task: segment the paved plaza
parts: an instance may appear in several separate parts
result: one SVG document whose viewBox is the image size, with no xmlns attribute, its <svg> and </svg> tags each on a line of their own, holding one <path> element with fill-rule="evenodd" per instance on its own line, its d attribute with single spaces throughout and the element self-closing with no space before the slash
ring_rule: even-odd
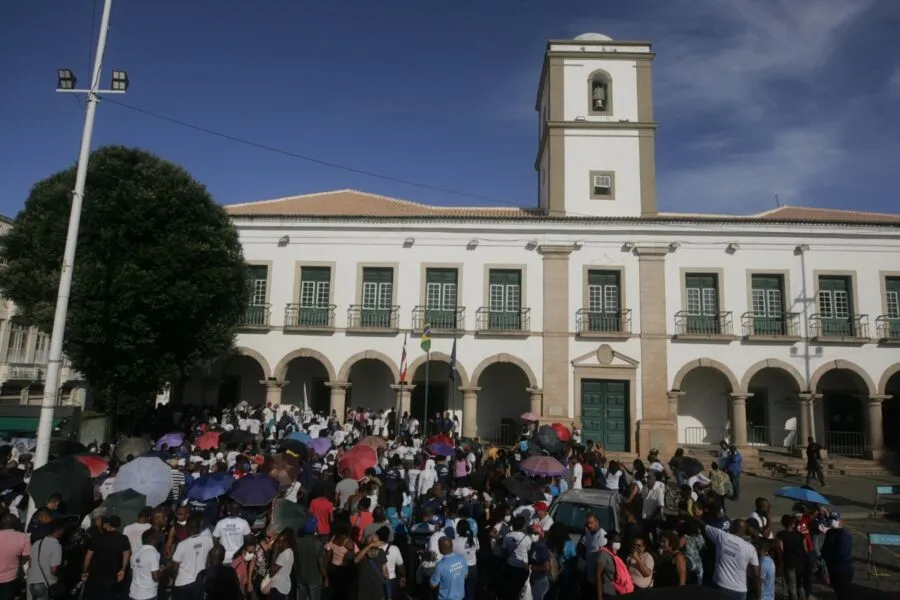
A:
<svg viewBox="0 0 900 600">
<path fill-rule="evenodd" d="M 878 574 L 867 575 L 867 534 L 872 533 L 900 534 L 900 518 L 872 517 L 875 485 L 900 485 L 900 477 L 869 477 L 837 476 L 828 480 L 825 488 L 814 487 L 832 502 L 834 510 L 840 512 L 846 528 L 853 536 L 853 552 L 856 565 L 855 585 L 859 587 L 859 599 L 872 600 L 879 598 L 900 599 L 900 548 L 872 547 L 872 559 Z M 794 477 L 781 478 L 744 475 L 741 482 L 741 495 L 738 501 L 729 503 L 728 510 L 731 517 L 746 517 L 753 511 L 755 497 L 766 497 L 771 501 L 773 519 L 778 520 L 782 514 L 787 514 L 793 505 L 792 501 L 772 497 L 772 493 L 780 487 L 802 485 L 804 480 Z M 833 598 L 834 594 L 825 586 L 817 585 L 814 593 L 817 598 Z M 900 514 L 900 502 L 885 502 L 888 513 Z"/>
</svg>

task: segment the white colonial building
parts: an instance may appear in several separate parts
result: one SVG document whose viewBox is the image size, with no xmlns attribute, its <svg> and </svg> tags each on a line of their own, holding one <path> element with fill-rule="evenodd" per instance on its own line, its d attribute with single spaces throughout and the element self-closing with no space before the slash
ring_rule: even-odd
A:
<svg viewBox="0 0 900 600">
<path fill-rule="evenodd" d="M 748 217 L 657 212 L 650 43 L 615 41 L 596 33 L 548 43 L 536 99 L 539 131 L 535 162 L 540 196 L 536 208 L 458 208 L 427 205 L 350 190 L 312 194 L 229 206 L 253 274 L 253 298 L 234 356 L 221 359 L 196 376 L 186 393 L 197 402 L 308 402 L 319 409 L 365 406 L 424 412 L 428 369 L 428 411 L 459 410 L 465 435 L 496 436 L 502 419 L 533 410 L 546 421 L 580 422 L 587 437 L 614 451 L 645 453 L 652 446 L 668 452 L 677 444 L 714 443 L 727 436 L 741 446 L 790 447 L 812 434 L 837 453 L 878 455 L 888 434 L 898 433 L 900 378 L 900 215 L 785 207 Z M 430 364 L 418 345 L 426 323 L 434 332 Z M 401 349 L 408 335 L 408 384 L 401 386 Z M 455 339 L 458 377 L 450 380 L 448 366 Z"/>
</svg>

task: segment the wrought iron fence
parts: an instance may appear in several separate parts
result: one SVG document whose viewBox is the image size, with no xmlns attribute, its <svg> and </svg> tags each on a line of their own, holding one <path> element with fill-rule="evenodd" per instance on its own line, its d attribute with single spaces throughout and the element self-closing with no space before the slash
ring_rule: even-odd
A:
<svg viewBox="0 0 900 600">
<path fill-rule="evenodd" d="M 861 432 L 833 431 L 825 431 L 825 448 L 830 455 L 853 457 L 860 457 L 864 455 L 867 448 L 867 439 L 865 433 Z"/>
<path fill-rule="evenodd" d="M 631 333 L 632 322 L 631 321 L 631 309 L 624 309 L 616 311 L 596 311 L 588 309 L 581 309 L 576 312 L 576 329 L 578 333 Z"/>
<path fill-rule="evenodd" d="M 429 325 L 433 331 L 448 331 L 463 330 L 465 327 L 465 307 L 461 306 L 440 309 L 424 306 L 415 306 L 412 313 L 412 329 L 419 332 L 423 330 L 425 325 Z"/>
<path fill-rule="evenodd" d="M 695 427 L 685 427 L 683 433 L 683 440 L 680 445 L 689 448 L 711 448 L 718 447 L 720 441 L 729 439 L 729 431 L 727 427 L 719 428 Z"/>
<path fill-rule="evenodd" d="M 748 311 L 741 316 L 743 336 L 785 337 L 789 338 L 800 337 L 800 313 L 786 313 L 776 316 L 758 315 Z"/>
<path fill-rule="evenodd" d="M 361 305 L 351 305 L 348 309 L 348 329 L 354 329 L 373 330 L 398 329 L 399 315 L 400 306 L 380 307 L 374 308 Z"/>
<path fill-rule="evenodd" d="M 530 308 L 521 308 L 517 310 L 504 311 L 492 310 L 488 307 L 479 307 L 476 312 L 476 326 L 479 332 L 505 332 L 526 331 L 530 331 Z"/>
<path fill-rule="evenodd" d="M 261 305 L 252 305 L 248 307 L 241 322 L 241 326 L 248 328 L 265 328 L 269 326 L 270 316 L 270 304 L 265 304 Z"/>
<path fill-rule="evenodd" d="M 675 314 L 675 331 L 677 336 L 731 336 L 733 331 L 733 323 L 732 312 L 728 311 L 702 315 L 690 314 L 686 311 L 680 311 Z"/>
<path fill-rule="evenodd" d="M 886 315 L 881 315 L 876 318 L 877 338 L 884 341 L 900 341 L 900 318 Z"/>
<path fill-rule="evenodd" d="M 315 307 L 303 306 L 296 304 L 287 304 L 285 311 L 284 328 L 287 330 L 298 329 L 327 328 L 333 328 L 335 315 L 336 305 L 314 306 Z"/>
<path fill-rule="evenodd" d="M 857 339 L 868 339 L 868 315 L 854 315 L 846 317 L 830 317 L 817 313 L 810 316 L 809 321 L 809 330 L 811 338 Z"/>
<path fill-rule="evenodd" d="M 520 432 L 516 429 L 514 424 L 502 424 L 489 427 L 478 427 L 478 436 L 480 440 L 492 443 L 498 446 L 511 446 L 518 441 Z"/>
</svg>

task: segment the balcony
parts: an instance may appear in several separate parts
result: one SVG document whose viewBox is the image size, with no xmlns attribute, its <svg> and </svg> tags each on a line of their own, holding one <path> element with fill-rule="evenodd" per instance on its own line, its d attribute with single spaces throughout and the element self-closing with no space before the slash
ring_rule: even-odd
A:
<svg viewBox="0 0 900 600">
<path fill-rule="evenodd" d="M 900 317 L 884 315 L 876 317 L 876 325 L 878 341 L 883 344 L 900 344 Z"/>
<path fill-rule="evenodd" d="M 421 332 L 425 325 L 430 325 L 433 334 L 438 335 L 442 333 L 455 334 L 462 332 L 465 328 L 465 307 L 459 306 L 446 309 L 437 309 L 424 306 L 415 306 L 412 312 L 412 330 L 415 332 Z"/>
<path fill-rule="evenodd" d="M 298 304 L 287 304 L 285 309 L 284 324 L 284 331 L 329 332 L 334 331 L 334 325 L 336 305 L 312 306 L 302 306 Z"/>
<path fill-rule="evenodd" d="M 702 340 L 729 341 L 734 340 L 732 312 L 728 311 L 706 314 L 690 314 L 686 311 L 679 311 L 674 315 L 675 325 L 675 338 L 683 340 Z"/>
<path fill-rule="evenodd" d="M 476 312 L 476 324 L 477 334 L 484 336 L 526 336 L 530 334 L 530 308 L 523 308 L 509 311 L 491 310 L 490 307 L 479 307 Z"/>
<path fill-rule="evenodd" d="M 743 336 L 748 341 L 785 342 L 792 343 L 801 340 L 800 319 L 799 313 L 790 312 L 775 316 L 759 315 L 752 312 L 746 312 L 741 317 Z"/>
<path fill-rule="evenodd" d="M 376 333 L 396 333 L 399 329 L 399 306 L 393 306 L 382 308 L 371 308 L 360 305 L 351 305 L 348 309 L 347 332 Z"/>
<path fill-rule="evenodd" d="M 48 367 L 47 363 L 10 363 L 5 366 L 5 379 L 9 380 L 24 381 L 40 382 L 44 381 Z"/>
<path fill-rule="evenodd" d="M 809 321 L 809 337 L 817 341 L 824 342 L 836 342 L 854 344 L 861 344 L 869 341 L 868 332 L 868 315 L 854 315 L 846 317 L 830 317 L 817 313 L 810 316 Z"/>
<path fill-rule="evenodd" d="M 627 337 L 632 334 L 631 309 L 626 309 L 615 311 L 593 311 L 587 308 L 576 311 L 576 332 L 578 336 L 583 337 L 602 338 Z"/>
<path fill-rule="evenodd" d="M 270 304 L 264 304 L 262 305 L 252 305 L 248 307 L 240 324 L 240 328 L 244 330 L 268 330 L 270 326 Z"/>
</svg>

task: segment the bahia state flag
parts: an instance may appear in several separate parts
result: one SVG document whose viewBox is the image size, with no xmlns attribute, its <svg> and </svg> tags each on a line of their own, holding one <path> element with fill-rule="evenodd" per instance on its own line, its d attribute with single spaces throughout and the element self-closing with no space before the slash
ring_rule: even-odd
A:
<svg viewBox="0 0 900 600">
<path fill-rule="evenodd" d="M 424 352 L 429 353 L 431 348 L 431 328 L 430 324 L 425 324 L 422 335 L 420 343 L 420 347 Z"/>
</svg>

